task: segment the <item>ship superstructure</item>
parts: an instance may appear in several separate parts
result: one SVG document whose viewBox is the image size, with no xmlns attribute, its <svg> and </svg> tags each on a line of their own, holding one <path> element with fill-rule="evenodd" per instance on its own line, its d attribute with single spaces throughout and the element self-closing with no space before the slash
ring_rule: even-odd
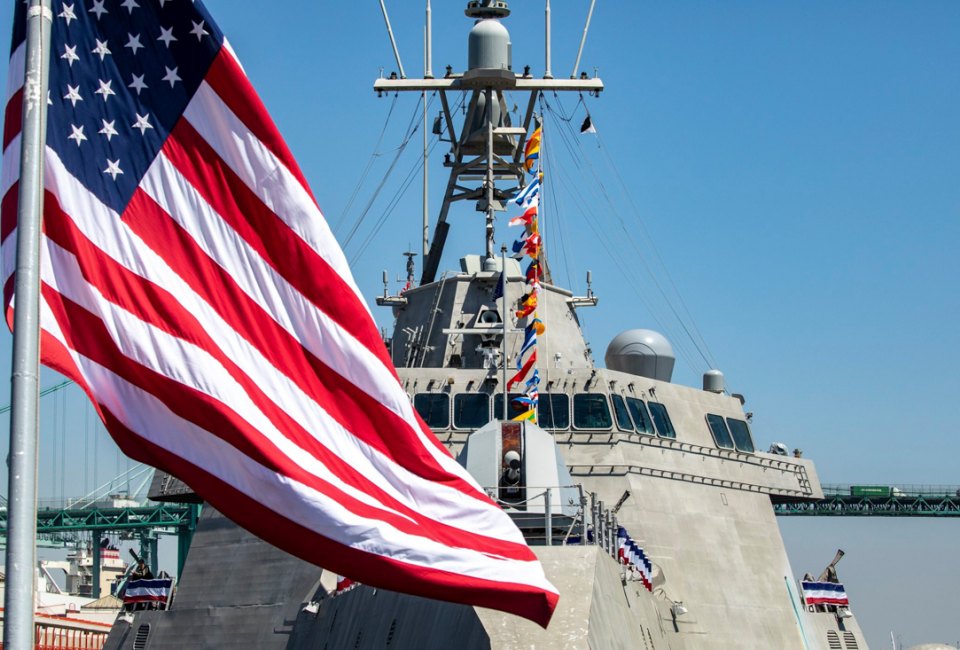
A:
<svg viewBox="0 0 960 650">
<path fill-rule="evenodd" d="M 411 401 L 430 428 L 516 520 L 561 594 L 560 605 L 548 630 L 504 614 L 360 587 L 338 595 L 334 576 L 272 548 L 208 508 L 203 515 L 173 605 L 169 611 L 141 612 L 115 626 L 107 648 L 226 647 L 238 644 L 264 648 L 746 648 L 866 648 L 865 640 L 848 606 L 806 604 L 790 566 L 771 505 L 778 500 L 818 500 L 823 494 L 811 460 L 757 451 L 742 399 L 727 392 L 721 372 L 709 370 L 699 388 L 672 383 L 674 357 L 669 340 L 647 329 L 626 330 L 609 343 L 600 368 L 581 331 L 578 310 L 599 304 L 591 290 L 581 297 L 552 283 L 547 271 L 540 280 L 536 315 L 547 327 L 537 342 L 538 395 L 530 418 L 514 421 L 530 403 L 509 380 L 524 352 L 530 315 L 517 316 L 529 300 L 529 272 L 494 246 L 496 219 L 534 178 L 524 166 L 527 141 L 536 126 L 535 103 L 540 92 L 602 93 L 603 81 L 586 75 L 563 80 L 513 71 L 505 1 L 468 2 L 466 13 L 475 22 L 469 33 L 468 69 L 438 77 L 377 79 L 376 92 L 438 92 L 443 109 L 439 125 L 451 147 L 445 162 L 451 173 L 419 284 L 377 299 L 396 316 L 394 331 L 385 341 Z M 484 216 L 484 248 L 461 258 L 458 268 L 439 273 L 453 205 L 469 202 Z M 152 498 L 182 500 L 189 491 L 164 477 L 156 478 Z M 644 559 L 629 569 L 621 529 Z M 514 125 L 507 107 L 514 102 L 527 108 Z M 451 107 L 454 92 L 464 97 L 462 118 Z"/>
</svg>

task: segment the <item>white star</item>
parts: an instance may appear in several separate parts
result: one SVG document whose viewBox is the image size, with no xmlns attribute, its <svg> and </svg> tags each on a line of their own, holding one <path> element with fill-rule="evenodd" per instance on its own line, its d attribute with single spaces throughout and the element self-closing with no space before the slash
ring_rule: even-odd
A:
<svg viewBox="0 0 960 650">
<path fill-rule="evenodd" d="M 74 108 L 77 102 L 83 100 L 79 92 L 79 83 L 76 87 L 68 85 L 68 92 L 63 98 L 71 101 Z"/>
<path fill-rule="evenodd" d="M 104 60 L 105 56 L 112 53 L 107 46 L 107 42 L 96 39 L 97 47 L 92 50 L 91 52 L 99 55 L 102 61 Z"/>
<path fill-rule="evenodd" d="M 166 75 L 161 79 L 169 82 L 173 89 L 175 82 L 183 80 L 177 75 L 178 67 L 171 69 L 164 66 L 166 71 Z"/>
<path fill-rule="evenodd" d="M 135 75 L 131 74 L 132 81 L 127 87 L 132 88 L 137 92 L 138 97 L 142 89 L 148 88 L 148 86 L 144 81 L 144 75 Z"/>
<path fill-rule="evenodd" d="M 172 1 L 170 0 L 159 0 L 161 9 L 165 7 L 166 2 Z"/>
<path fill-rule="evenodd" d="M 134 56 L 138 49 L 143 49 L 144 47 L 140 41 L 140 35 L 138 34 L 136 35 L 128 34 L 128 43 L 124 46 L 132 49 Z"/>
<path fill-rule="evenodd" d="M 103 127 L 98 133 L 102 134 L 106 136 L 109 142 L 114 135 L 118 135 L 118 133 L 114 127 L 115 120 L 108 122 L 104 119 L 101 119 Z"/>
<path fill-rule="evenodd" d="M 79 56 L 76 54 L 76 50 L 77 46 L 71 46 L 64 44 L 64 54 L 60 58 L 67 60 L 70 67 L 72 67 L 72 62 L 79 60 Z"/>
<path fill-rule="evenodd" d="M 173 27 L 167 28 L 161 27 L 161 34 L 156 40 L 163 41 L 165 45 L 169 48 L 171 42 L 179 40 L 172 35 Z"/>
<path fill-rule="evenodd" d="M 202 36 L 210 34 L 204 28 L 205 21 L 202 20 L 198 23 L 191 21 L 193 25 L 193 29 L 190 30 L 190 33 L 196 35 L 198 39 L 198 41 L 202 41 Z"/>
<path fill-rule="evenodd" d="M 130 14 L 132 14 L 133 9 L 140 7 L 135 0 L 125 0 L 120 5 L 127 8 Z"/>
<path fill-rule="evenodd" d="M 146 130 L 155 128 L 149 123 L 149 113 L 143 116 L 136 114 L 137 120 L 132 126 L 132 128 L 137 128 L 141 130 L 141 134 L 144 135 Z"/>
<path fill-rule="evenodd" d="M 68 27 L 72 20 L 76 20 L 77 17 L 74 11 L 74 4 L 67 5 L 66 3 L 63 3 L 63 11 L 57 16 L 65 19 Z"/>
<path fill-rule="evenodd" d="M 87 137 L 83 134 L 84 126 L 82 125 L 78 127 L 71 124 L 72 134 L 68 138 L 76 141 L 78 147 L 80 146 L 82 141 L 87 140 Z"/>
<path fill-rule="evenodd" d="M 95 94 L 101 94 L 105 103 L 108 101 L 109 96 L 117 94 L 112 89 L 112 80 L 105 81 L 101 80 L 98 80 L 100 85 L 99 89 L 95 91 Z"/>
<path fill-rule="evenodd" d="M 107 158 L 107 168 L 102 172 L 106 174 L 110 174 L 113 180 L 115 181 L 117 176 L 123 174 L 123 172 L 119 166 L 119 159 L 112 161 Z"/>
<path fill-rule="evenodd" d="M 47 93 L 47 105 L 53 105 L 53 103 L 51 97 L 51 92 L 48 88 Z"/>
<path fill-rule="evenodd" d="M 107 9 L 105 9 L 104 4 L 105 0 L 94 0 L 92 8 L 87 12 L 91 13 L 95 13 L 98 21 L 104 13 L 109 13 Z"/>
</svg>

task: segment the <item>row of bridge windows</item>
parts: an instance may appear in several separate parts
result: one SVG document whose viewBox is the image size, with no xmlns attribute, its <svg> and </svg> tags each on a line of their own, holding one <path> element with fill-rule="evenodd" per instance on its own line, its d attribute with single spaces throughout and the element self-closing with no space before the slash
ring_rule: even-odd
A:
<svg viewBox="0 0 960 650">
<path fill-rule="evenodd" d="M 614 394 L 610 395 L 610 403 L 602 393 L 577 393 L 572 398 L 572 427 L 577 430 L 610 430 L 616 424 L 617 429 L 673 439 L 677 436 L 666 406 L 662 403 Z M 452 395 L 445 393 L 416 393 L 413 400 L 415 408 L 431 429 L 454 429 L 476 430 L 495 417 L 503 417 L 503 394 L 471 393 L 461 393 Z M 706 420 L 717 447 L 751 453 L 755 451 L 749 427 L 745 421 L 707 413 Z M 565 393 L 544 393 L 539 396 L 537 420 L 540 427 L 551 430 L 565 430 L 571 428 L 571 398 Z M 507 417 L 512 418 L 527 410 L 520 393 L 510 393 Z"/>
<path fill-rule="evenodd" d="M 676 433 L 665 405 L 652 401 L 648 402 L 635 398 L 612 394 L 614 408 L 612 413 L 606 396 L 599 393 L 580 393 L 573 395 L 571 410 L 571 397 L 562 393 L 543 393 L 539 396 L 537 419 L 539 425 L 545 429 L 562 430 L 571 428 L 571 412 L 573 429 L 582 430 L 608 430 L 614 426 L 614 417 L 618 429 L 669 438 L 676 438 Z M 503 393 L 492 396 L 486 393 L 460 393 L 452 396 L 452 427 L 458 429 L 477 429 L 491 420 L 493 416 L 503 417 Z M 451 395 L 444 393 L 417 393 L 414 397 L 414 406 L 430 428 L 447 430 L 451 425 Z M 508 417 L 512 418 L 526 410 L 521 394 L 511 393 L 509 397 Z"/>
</svg>

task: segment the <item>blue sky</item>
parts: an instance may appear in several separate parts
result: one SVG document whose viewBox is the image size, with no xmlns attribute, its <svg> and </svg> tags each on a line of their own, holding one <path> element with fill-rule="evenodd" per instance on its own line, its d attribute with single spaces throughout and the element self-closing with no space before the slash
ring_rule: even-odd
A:
<svg viewBox="0 0 960 650">
<path fill-rule="evenodd" d="M 548 112 L 545 143 L 558 178 L 578 179 L 554 190 L 553 224 L 546 205 L 546 238 L 556 282 L 583 292 L 585 271 L 591 268 L 600 307 L 582 312 L 585 331 L 600 362 L 607 343 L 618 331 L 634 327 L 661 329 L 683 350 L 674 379 L 697 386 L 705 365 L 672 313 L 690 313 L 684 325 L 699 332 L 732 391 L 745 394 L 759 446 L 781 441 L 814 459 L 824 483 L 959 484 L 956 404 L 960 386 L 960 354 L 954 340 L 960 309 L 960 5 L 954 2 L 804 2 L 598 2 L 581 67 L 592 75 L 596 68 L 608 87 L 599 99 L 585 99 L 600 136 L 563 141 L 564 125 Z M 218 0 L 208 3 L 305 171 L 321 206 L 343 240 L 387 167 L 415 110 L 416 96 L 400 97 L 358 200 L 343 220 L 341 216 L 374 149 L 393 100 L 376 97 L 370 88 L 380 69 L 396 70 L 377 2 L 289 2 L 283 12 L 270 3 Z M 890 625 L 902 631 L 906 644 L 959 638 L 952 587 L 960 577 L 941 541 L 958 537 L 959 522 L 792 520 L 782 526 L 796 572 L 821 569 L 843 541 L 855 607 L 874 647 L 885 647 Z M 361 288 L 371 297 L 380 292 L 380 269 L 402 275 L 402 251 L 419 240 L 419 176 L 375 235 L 373 227 L 417 160 L 419 131 L 346 250 Z M 70 405 L 56 407 L 45 397 L 47 456 L 68 441 L 67 458 L 100 453 L 99 475 L 76 484 L 76 491 L 126 465 L 100 442 L 65 436 Z M 434 72 L 466 63 L 464 1 L 434 2 Z M 516 0 L 510 20 L 515 69 L 530 63 L 535 75 L 543 72 L 543 3 Z M 553 73 L 567 76 L 572 67 L 588 2 L 554 1 Z M 422 6 L 387 2 L 408 76 L 422 73 Z M 918 588 L 945 607 L 942 617 L 913 611 L 899 592 L 889 578 L 889 558 L 915 557 Z M 441 268 L 455 268 L 458 254 L 481 251 L 481 219 L 469 208 L 452 211 L 453 230 Z M 576 126 L 585 114 L 575 96 L 548 100 Z M 434 155 L 431 178 L 433 215 L 445 179 Z M 9 35 L 10 3 L 0 10 L 0 33 Z M 58 490 L 57 477 L 42 475 L 41 492 Z M 3 335 L 1 362 L 9 364 L 9 336 Z M 389 313 L 373 308 L 381 325 L 390 327 Z"/>
</svg>

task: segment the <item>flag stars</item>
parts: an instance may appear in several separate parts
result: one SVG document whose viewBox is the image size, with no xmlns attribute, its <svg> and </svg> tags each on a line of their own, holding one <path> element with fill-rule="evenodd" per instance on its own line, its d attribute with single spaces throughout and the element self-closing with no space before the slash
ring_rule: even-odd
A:
<svg viewBox="0 0 960 650">
<path fill-rule="evenodd" d="M 78 101 L 83 101 L 83 99 L 79 92 L 79 84 L 76 86 L 72 86 L 67 84 L 68 92 L 63 98 L 71 101 L 73 107 L 75 107 Z"/>
<path fill-rule="evenodd" d="M 112 161 L 107 158 L 107 168 L 102 172 L 105 174 L 109 174 L 115 182 L 117 176 L 124 173 L 119 165 L 119 159 Z"/>
<path fill-rule="evenodd" d="M 96 39 L 97 46 L 91 52 L 100 56 L 102 62 L 107 54 L 112 54 L 107 45 L 107 42 Z"/>
<path fill-rule="evenodd" d="M 74 10 L 74 4 L 70 4 L 62 3 L 63 11 L 57 16 L 65 19 L 67 26 L 69 27 L 72 20 L 78 20 Z"/>
<path fill-rule="evenodd" d="M 71 140 L 75 140 L 78 147 L 80 147 L 82 141 L 89 139 L 84 135 L 84 125 L 78 126 L 71 124 L 72 133 L 67 138 Z"/>
<path fill-rule="evenodd" d="M 171 42 L 179 40 L 172 34 L 174 28 L 165 28 L 161 27 L 161 35 L 156 39 L 163 42 L 168 49 Z"/>
<path fill-rule="evenodd" d="M 141 91 L 149 87 L 144 81 L 144 75 L 139 75 L 131 74 L 132 80 L 128 87 L 134 89 L 139 97 Z"/>
<path fill-rule="evenodd" d="M 60 59 L 67 59 L 68 65 L 72 68 L 73 62 L 79 60 L 79 57 L 76 52 L 77 46 L 71 46 L 64 44 L 64 54 L 61 55 Z"/>
<path fill-rule="evenodd" d="M 175 83 L 182 80 L 178 75 L 178 66 L 171 69 L 165 66 L 166 74 L 162 79 L 164 81 L 168 81 L 172 89 L 174 87 Z"/>
<path fill-rule="evenodd" d="M 97 133 L 105 135 L 109 143 L 112 137 L 119 134 L 115 128 L 115 120 L 109 121 L 109 122 L 105 119 L 101 119 L 103 127 Z"/>
<path fill-rule="evenodd" d="M 149 122 L 149 113 L 142 116 L 137 113 L 136 115 L 137 119 L 135 123 L 131 127 L 140 129 L 142 135 L 145 135 L 145 131 L 148 129 L 152 129 L 154 128 Z"/>
<path fill-rule="evenodd" d="M 121 4 L 121 6 L 127 9 L 130 14 L 132 14 L 134 8 L 139 8 L 139 4 L 134 0 L 125 0 Z"/>
<path fill-rule="evenodd" d="M 109 13 L 109 12 L 104 6 L 105 0 L 94 0 L 93 5 L 88 11 L 88 13 L 94 13 L 99 21 L 100 17 L 101 19 L 102 14 Z"/>
<path fill-rule="evenodd" d="M 198 23 L 191 21 L 193 25 L 193 29 L 190 30 L 190 33 L 197 36 L 198 42 L 201 41 L 204 35 L 209 35 L 209 32 L 204 29 L 205 21 L 202 20 Z"/>
<path fill-rule="evenodd" d="M 101 94 L 105 103 L 106 103 L 109 97 L 116 94 L 112 87 L 112 80 L 105 81 L 103 80 L 98 80 L 100 85 L 99 89 L 95 91 L 95 94 Z"/>
<path fill-rule="evenodd" d="M 140 34 L 132 35 L 134 34 L 128 34 L 128 42 L 125 47 L 132 49 L 133 54 L 136 55 L 138 49 L 143 49 L 145 46 L 141 44 L 140 38 Z"/>
</svg>

